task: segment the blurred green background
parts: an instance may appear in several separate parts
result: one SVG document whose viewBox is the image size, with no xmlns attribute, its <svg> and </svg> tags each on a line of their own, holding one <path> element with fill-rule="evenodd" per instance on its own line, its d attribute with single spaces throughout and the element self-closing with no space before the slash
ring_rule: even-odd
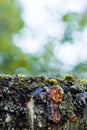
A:
<svg viewBox="0 0 87 130">
<path fill-rule="evenodd" d="M 14 35 L 16 35 L 20 33 L 23 28 L 25 24 L 21 16 L 22 16 L 23 11 L 22 8 L 17 0 L 0 0 L 0 73 L 3 74 L 3 73 L 8 74 L 12 74 L 23 73 L 27 75 L 36 75 L 40 74 L 52 76 L 55 75 L 62 76 L 67 73 L 70 73 L 75 75 L 81 78 L 86 78 L 87 76 L 87 59 L 86 59 L 82 62 L 77 63 L 74 67 L 73 65 L 69 71 L 69 69 L 67 70 L 63 63 L 60 59 L 55 56 L 55 39 L 51 38 L 48 39 L 41 52 L 36 54 L 27 53 L 22 51 L 21 48 L 18 47 L 14 44 L 13 39 Z M 67 43 L 68 42 L 71 44 L 75 43 L 74 42 L 73 32 L 77 31 L 82 32 L 87 26 L 87 10 L 86 8 L 83 12 L 77 13 L 73 12 L 69 12 L 63 15 L 61 13 L 61 22 L 63 22 L 65 30 L 61 40 L 58 41 L 61 43 L 61 46 Z"/>
</svg>

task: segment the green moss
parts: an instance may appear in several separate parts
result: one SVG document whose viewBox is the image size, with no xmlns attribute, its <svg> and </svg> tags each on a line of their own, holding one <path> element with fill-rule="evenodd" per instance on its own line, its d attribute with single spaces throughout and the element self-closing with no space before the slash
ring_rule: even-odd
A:
<svg viewBox="0 0 87 130">
<path fill-rule="evenodd" d="M 37 75 L 39 76 L 35 77 L 34 81 L 39 87 L 43 87 L 45 85 L 46 77 L 45 76 Z"/>
<path fill-rule="evenodd" d="M 76 117 L 70 118 L 70 121 L 77 124 L 78 120 L 79 119 L 75 116 Z"/>
<path fill-rule="evenodd" d="M 16 130 L 21 130 L 18 128 L 16 128 Z"/>
</svg>

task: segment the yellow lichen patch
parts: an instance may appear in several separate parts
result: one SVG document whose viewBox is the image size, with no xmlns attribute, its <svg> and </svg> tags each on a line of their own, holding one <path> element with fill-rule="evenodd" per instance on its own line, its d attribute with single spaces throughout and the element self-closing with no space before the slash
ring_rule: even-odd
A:
<svg viewBox="0 0 87 130">
<path fill-rule="evenodd" d="M 82 81 L 83 83 L 87 83 L 87 79 L 83 79 Z"/>
<path fill-rule="evenodd" d="M 55 79 L 47 79 L 47 81 L 49 84 L 56 85 L 58 84 L 58 81 Z"/>
<path fill-rule="evenodd" d="M 19 77 L 25 77 L 25 75 L 21 73 L 16 75 Z"/>
<path fill-rule="evenodd" d="M 75 77 L 73 75 L 69 74 L 67 74 L 64 78 L 64 80 L 75 80 Z"/>
</svg>

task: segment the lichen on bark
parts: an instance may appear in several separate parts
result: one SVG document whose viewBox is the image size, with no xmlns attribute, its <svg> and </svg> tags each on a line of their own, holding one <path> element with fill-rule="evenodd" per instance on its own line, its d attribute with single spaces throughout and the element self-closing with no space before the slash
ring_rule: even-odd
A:
<svg viewBox="0 0 87 130">
<path fill-rule="evenodd" d="M 72 75 L 68 75 L 66 76 L 62 79 L 58 77 L 53 77 L 49 78 L 42 76 L 35 76 L 37 77 L 29 76 L 29 77 L 22 75 L 16 75 L 12 76 L 8 75 L 0 75 L 0 130 L 87 130 L 87 82 L 83 80 L 78 79 Z"/>
</svg>

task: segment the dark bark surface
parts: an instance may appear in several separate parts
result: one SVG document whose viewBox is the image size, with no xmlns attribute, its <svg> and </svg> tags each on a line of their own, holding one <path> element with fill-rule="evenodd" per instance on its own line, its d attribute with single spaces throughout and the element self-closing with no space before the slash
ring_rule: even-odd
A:
<svg viewBox="0 0 87 130">
<path fill-rule="evenodd" d="M 71 75 L 68 75 L 63 78 L 65 79 L 61 79 L 57 77 L 48 78 L 43 76 L 30 77 L 32 76 L 26 77 L 22 75 L 11 76 L 7 75 L 1 75 L 0 78 L 0 130 L 87 130 L 87 80 L 80 80 Z"/>
</svg>

